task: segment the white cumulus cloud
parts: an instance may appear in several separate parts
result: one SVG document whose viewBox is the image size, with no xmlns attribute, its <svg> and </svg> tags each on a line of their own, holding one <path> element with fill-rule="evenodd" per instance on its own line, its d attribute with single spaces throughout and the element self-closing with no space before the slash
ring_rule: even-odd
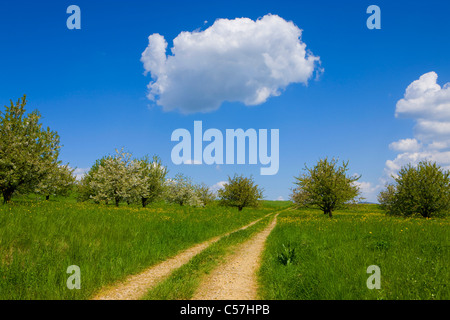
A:
<svg viewBox="0 0 450 320">
<path fill-rule="evenodd" d="M 150 73 L 152 80 L 148 86 L 148 98 L 155 101 L 166 111 L 178 110 L 183 113 L 208 112 L 218 109 L 224 101 L 241 102 L 248 106 L 264 103 L 268 98 L 279 95 L 291 83 L 308 83 L 321 60 L 306 49 L 306 44 L 301 41 L 302 31 L 293 22 L 289 22 L 278 16 L 269 14 L 255 21 L 248 18 L 224 19 L 217 19 L 213 25 L 202 31 L 182 32 L 174 39 L 170 54 L 166 54 L 168 43 L 161 34 L 153 34 L 149 36 L 149 43 L 141 58 L 146 74 Z"/>
<path fill-rule="evenodd" d="M 421 144 L 415 139 L 401 139 L 400 141 L 394 142 L 389 145 L 390 148 L 396 151 L 404 152 L 409 151 L 416 151 L 420 150 L 421 146 Z"/>
<path fill-rule="evenodd" d="M 374 185 L 373 183 L 364 181 L 355 181 L 354 184 L 358 186 L 360 190 L 361 194 L 361 195 L 364 199 L 364 201 L 373 202 L 377 202 L 377 196 L 378 194 L 381 190 L 383 186 L 382 184 L 378 184 Z"/>
<path fill-rule="evenodd" d="M 402 139 L 396 142 L 390 143 L 390 148 L 399 152 L 395 159 L 386 161 L 385 171 L 388 176 L 392 175 L 396 176 L 399 169 L 403 166 L 409 163 L 416 164 L 420 161 L 427 160 L 432 161 L 437 163 L 446 169 L 450 169 L 450 82 L 441 87 L 437 82 L 438 75 L 434 72 L 430 72 L 423 75 L 417 80 L 413 81 L 407 88 L 404 95 L 404 98 L 399 100 L 396 105 L 395 117 L 408 118 L 413 119 L 416 123 L 414 129 L 414 138 Z"/>
<path fill-rule="evenodd" d="M 220 189 L 224 188 L 224 186 L 229 182 L 225 181 L 220 181 L 218 182 L 212 186 L 210 188 L 211 191 L 216 192 Z"/>
</svg>

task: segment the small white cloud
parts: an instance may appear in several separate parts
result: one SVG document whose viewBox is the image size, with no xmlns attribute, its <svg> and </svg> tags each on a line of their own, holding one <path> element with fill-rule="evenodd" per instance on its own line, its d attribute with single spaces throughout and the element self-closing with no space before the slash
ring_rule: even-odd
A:
<svg viewBox="0 0 450 320">
<path fill-rule="evenodd" d="M 284 201 L 285 199 L 284 200 L 283 196 L 279 196 L 276 200 L 277 201 Z"/>
<path fill-rule="evenodd" d="M 74 177 L 75 175 L 76 180 L 80 181 L 90 169 L 91 168 L 76 168 L 73 173 Z"/>
<path fill-rule="evenodd" d="M 375 185 L 370 182 L 359 181 L 355 181 L 354 184 L 358 186 L 360 190 L 362 198 L 363 196 L 365 200 L 366 201 L 373 202 L 377 202 L 377 196 L 383 187 L 383 184 L 379 184 Z"/>
<path fill-rule="evenodd" d="M 166 56 L 167 42 L 160 34 L 149 35 L 149 43 L 141 58 L 146 73 L 150 73 L 153 80 L 148 86 L 148 98 L 155 101 L 166 111 L 178 110 L 183 113 L 208 112 L 218 109 L 224 101 L 241 102 L 248 106 L 264 103 L 268 98 L 278 96 L 290 83 L 302 83 L 307 84 L 321 60 L 306 49 L 306 44 L 301 41 L 302 30 L 292 23 L 276 15 L 269 14 L 255 21 L 247 18 L 227 19 L 217 19 L 213 25 L 202 31 L 182 32 L 174 39 L 170 54 Z"/>
<path fill-rule="evenodd" d="M 389 145 L 389 148 L 396 151 L 404 152 L 409 151 L 409 152 L 413 152 L 417 151 L 421 149 L 421 144 L 415 139 L 401 139 L 400 141 L 394 142 Z"/>
<path fill-rule="evenodd" d="M 211 191 L 216 192 L 220 189 L 222 189 L 223 188 L 226 183 L 227 185 L 227 181 L 220 181 L 218 182 L 212 186 L 210 188 Z"/>
</svg>

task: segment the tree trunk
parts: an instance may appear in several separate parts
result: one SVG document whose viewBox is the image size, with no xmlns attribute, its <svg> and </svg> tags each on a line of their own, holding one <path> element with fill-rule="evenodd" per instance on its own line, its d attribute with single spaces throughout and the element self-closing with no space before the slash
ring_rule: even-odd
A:
<svg viewBox="0 0 450 320">
<path fill-rule="evenodd" d="M 4 190 L 3 193 L 4 202 L 3 203 L 5 204 L 10 202 L 12 195 L 14 191 L 12 189 L 12 191 L 8 189 L 6 190 Z"/>
<path fill-rule="evenodd" d="M 332 217 L 332 210 L 330 209 L 325 209 L 324 212 L 324 214 L 328 214 L 331 219 Z"/>
<path fill-rule="evenodd" d="M 243 207 L 238 207 L 238 210 L 241 211 L 242 211 Z"/>
<path fill-rule="evenodd" d="M 119 198 L 115 198 L 115 206 L 118 207 L 119 207 L 119 203 L 120 199 Z"/>
<path fill-rule="evenodd" d="M 47 200 L 48 201 L 50 196 L 48 195 L 47 194 L 45 200 Z"/>
<path fill-rule="evenodd" d="M 142 207 L 145 208 L 146 206 L 147 198 L 141 198 L 142 202 Z"/>
</svg>

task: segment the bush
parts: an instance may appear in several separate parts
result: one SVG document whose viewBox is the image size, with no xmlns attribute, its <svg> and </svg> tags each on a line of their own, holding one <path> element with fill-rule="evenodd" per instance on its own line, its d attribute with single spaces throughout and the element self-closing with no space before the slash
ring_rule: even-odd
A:
<svg viewBox="0 0 450 320">
<path fill-rule="evenodd" d="M 444 170 L 434 162 L 422 161 L 416 167 L 409 164 L 401 168 L 398 175 L 395 179 L 395 183 L 387 186 L 386 189 L 379 194 L 378 199 L 383 209 L 389 214 L 407 216 L 420 215 L 424 217 L 440 216 L 446 214 L 450 211 L 450 172 Z"/>
</svg>

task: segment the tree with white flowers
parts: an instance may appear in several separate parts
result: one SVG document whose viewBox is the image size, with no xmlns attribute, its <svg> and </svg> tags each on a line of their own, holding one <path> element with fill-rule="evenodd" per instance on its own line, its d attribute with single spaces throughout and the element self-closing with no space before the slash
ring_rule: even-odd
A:
<svg viewBox="0 0 450 320">
<path fill-rule="evenodd" d="M 165 178 L 167 174 L 167 169 L 163 166 L 159 157 L 155 155 L 151 160 L 147 155 L 141 159 L 135 161 L 138 168 L 137 173 L 138 177 L 137 178 L 138 183 L 136 187 L 137 188 L 136 192 L 140 200 L 143 207 L 161 197 L 164 191 L 165 183 Z"/>
<path fill-rule="evenodd" d="M 94 172 L 89 183 L 92 193 L 91 197 L 94 201 L 101 202 L 112 202 L 118 207 L 121 200 L 130 202 L 133 199 L 137 198 L 138 194 L 137 186 L 141 184 L 137 173 L 139 169 L 137 162 L 131 160 L 131 154 L 121 151 L 116 150 L 116 154 L 112 156 L 108 156 L 103 159 L 96 172 Z"/>
<path fill-rule="evenodd" d="M 41 115 L 37 110 L 30 113 L 26 114 L 25 106 L 27 102 L 25 95 L 14 104 L 11 100 L 11 106 L 5 106 L 5 110 L 0 112 L 0 192 L 2 193 L 4 203 L 9 202 L 14 192 L 20 188 L 22 189 L 31 190 L 41 182 L 58 163 L 60 144 L 59 136 L 56 131 L 52 131 L 47 127 L 45 130 L 39 122 Z"/>
<path fill-rule="evenodd" d="M 67 196 L 72 189 L 75 183 L 75 176 L 73 175 L 74 169 L 71 169 L 68 164 L 64 165 L 54 165 L 45 178 L 44 178 L 39 182 L 34 191 L 37 193 L 45 196 L 48 201 L 50 196 L 54 195 Z"/>
<path fill-rule="evenodd" d="M 182 206 L 184 205 L 193 206 L 204 206 L 204 204 L 199 198 L 196 192 L 196 187 L 190 178 L 180 173 L 176 175 L 174 179 L 169 179 L 166 181 L 165 200 L 171 203 L 176 203 Z"/>
<path fill-rule="evenodd" d="M 89 170 L 81 179 L 77 184 L 77 189 L 78 193 L 77 198 L 78 201 L 86 201 L 92 199 L 92 196 L 94 196 L 94 190 L 91 186 L 91 182 L 98 171 L 99 167 L 103 164 L 107 157 L 106 156 L 99 159 L 97 159 L 94 164 Z M 97 202 L 99 201 L 94 201 Z"/>
<path fill-rule="evenodd" d="M 209 186 L 204 183 L 200 183 L 202 184 L 196 186 L 196 194 L 197 196 L 204 205 L 207 205 L 213 203 L 217 198 L 217 194 L 213 191 L 211 190 Z"/>
</svg>

